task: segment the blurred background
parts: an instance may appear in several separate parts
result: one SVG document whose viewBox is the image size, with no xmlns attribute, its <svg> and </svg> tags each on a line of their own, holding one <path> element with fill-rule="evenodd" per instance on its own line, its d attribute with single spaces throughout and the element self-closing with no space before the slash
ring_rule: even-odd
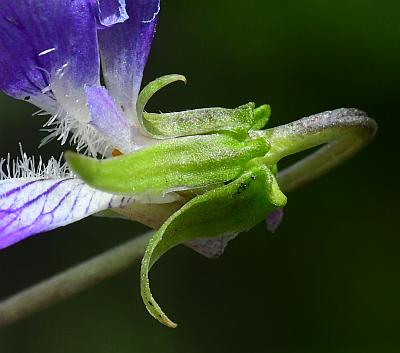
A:
<svg viewBox="0 0 400 353">
<path fill-rule="evenodd" d="M 389 0 L 291 0 L 205 0 L 196 2 L 177 0 L 164 1 L 156 38 L 145 76 L 145 82 L 168 73 L 182 73 L 188 77 L 188 86 L 178 84 L 162 91 L 151 102 L 151 109 L 167 111 L 213 106 L 234 107 L 252 101 L 271 104 L 273 112 L 271 127 L 322 111 L 341 107 L 357 107 L 366 111 L 379 122 L 380 131 L 374 141 L 355 158 L 309 186 L 290 194 L 283 224 L 273 236 L 261 224 L 232 242 L 223 256 L 216 260 L 208 260 L 184 247 L 177 247 L 160 261 L 151 274 L 154 293 L 162 306 L 181 325 L 175 330 L 164 328 L 147 314 L 139 294 L 139 266 L 0 332 L 0 353 L 70 353 L 180 352 L 191 353 L 249 352 L 294 353 L 300 352 L 371 353 L 400 352 L 400 270 L 398 216 L 397 154 L 399 121 L 400 43 L 399 1 Z M 0 252 L 0 298 L 4 298 L 35 283 L 145 231 L 144 226 L 119 220 L 91 218 L 31 239 Z M 38 154 L 37 146 L 45 134 L 38 132 L 45 119 L 30 116 L 36 108 L 0 94 L 0 155 L 17 154 L 20 140 L 28 154 Z M 64 149 L 54 142 L 39 150 L 44 156 L 57 155 Z"/>
</svg>

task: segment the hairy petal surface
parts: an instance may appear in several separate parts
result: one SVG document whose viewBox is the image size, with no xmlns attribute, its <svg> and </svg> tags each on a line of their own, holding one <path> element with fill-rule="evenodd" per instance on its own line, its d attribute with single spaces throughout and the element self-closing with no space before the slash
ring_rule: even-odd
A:
<svg viewBox="0 0 400 353">
<path fill-rule="evenodd" d="M 126 7 L 129 19 L 125 22 L 99 32 L 99 42 L 102 61 L 103 71 L 107 87 L 112 95 L 128 116 L 134 119 L 136 115 L 136 100 L 139 92 L 144 70 L 150 50 L 160 8 L 160 0 L 126 0 Z"/>
<path fill-rule="evenodd" d="M 1 0 L 0 5 L 0 89 L 16 98 L 28 100 L 53 114 L 57 108 L 56 100 L 75 100 L 81 96 L 84 84 L 94 85 L 99 83 L 99 60 L 96 29 L 96 16 L 93 1 L 85 0 Z"/>
<path fill-rule="evenodd" d="M 0 181 L 0 249 L 7 247 L 32 235 L 51 230 L 55 228 L 69 224 L 95 213 L 106 209 L 123 207 L 136 200 L 132 197 L 117 196 L 92 189 L 79 179 L 73 178 L 51 179 L 29 178 L 21 179 L 8 179 Z"/>
</svg>

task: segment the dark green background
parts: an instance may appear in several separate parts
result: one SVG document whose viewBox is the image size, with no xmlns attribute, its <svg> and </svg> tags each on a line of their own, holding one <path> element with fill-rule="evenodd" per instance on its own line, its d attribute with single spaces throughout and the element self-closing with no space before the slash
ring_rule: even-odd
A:
<svg viewBox="0 0 400 353">
<path fill-rule="evenodd" d="M 0 333 L 0 353 L 59 353 L 80 352 L 91 353 L 160 352 L 164 353 L 225 352 L 235 353 L 284 352 L 387 353 L 400 351 L 400 244 L 398 228 L 398 99 L 400 75 L 400 2 L 387 0 L 303 0 L 204 1 L 164 0 L 157 35 L 144 81 L 169 73 L 184 73 L 190 81 L 186 87 L 178 84 L 160 93 L 151 103 L 152 109 L 167 111 L 199 107 L 218 106 L 233 107 L 254 100 L 257 104 L 270 103 L 273 109 L 272 125 L 277 125 L 314 113 L 338 107 L 357 107 L 365 110 L 378 121 L 380 129 L 376 139 L 357 157 L 311 185 L 290 195 L 283 225 L 275 235 L 268 234 L 262 224 L 231 243 L 223 258 L 211 262 L 183 247 L 176 248 L 161 260 L 152 273 L 153 290 L 165 310 L 181 325 L 174 331 L 160 325 L 147 314 L 139 295 L 138 266 L 98 286 L 28 319 Z M 4 297 L 130 238 L 143 231 L 146 227 L 122 221 L 92 218 L 29 240 L 0 252 L 0 297 Z M 38 132 L 44 119 L 29 116 L 36 108 L 0 95 L 1 156 L 17 152 L 20 140 L 28 153 L 38 153 L 37 146 L 44 134 Z M 42 149 L 41 153 L 58 155 L 62 148 L 55 142 Z"/>
</svg>

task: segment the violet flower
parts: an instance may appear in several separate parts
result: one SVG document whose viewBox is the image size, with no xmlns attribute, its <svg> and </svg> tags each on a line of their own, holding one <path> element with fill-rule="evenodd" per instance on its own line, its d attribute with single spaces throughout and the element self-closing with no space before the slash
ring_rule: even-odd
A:
<svg viewBox="0 0 400 353">
<path fill-rule="evenodd" d="M 202 254 L 212 258 L 220 255 L 229 241 L 239 233 L 247 231 L 267 217 L 267 226 L 272 232 L 279 226 L 287 200 L 282 191 L 290 191 L 321 175 L 354 153 L 372 138 L 377 124 L 358 109 L 342 109 L 326 112 L 275 128 L 264 129 L 270 117 L 270 108 L 267 104 L 256 108 L 253 102 L 234 109 L 210 108 L 163 114 L 146 113 L 143 108 L 155 92 L 172 82 L 186 79 L 181 75 L 171 75 L 158 78 L 139 91 L 160 8 L 160 0 L 0 0 L 0 90 L 13 97 L 31 102 L 40 108 L 40 114 L 52 115 L 45 126 L 49 133 L 42 144 L 56 138 L 63 144 L 68 141 L 75 145 L 77 152 L 85 152 L 94 158 L 70 152 L 66 156 L 68 166 L 53 157 L 47 164 L 30 158 L 21 151 L 21 157 L 13 162 L 9 158 L 0 160 L 0 250 L 29 236 L 77 221 L 90 215 L 121 217 L 141 222 L 157 230 L 148 242 L 141 266 L 141 295 L 147 309 L 153 317 L 169 327 L 176 327 L 157 303 L 150 289 L 149 272 L 158 259 L 175 246 L 185 244 Z M 327 145 L 314 154 L 277 174 L 277 164 L 284 157 L 319 145 Z M 105 85 L 100 84 L 100 57 Z M 105 160 L 95 159 L 100 154 Z"/>
<path fill-rule="evenodd" d="M 160 0 L 1 0 L 0 5 L 0 89 L 12 97 L 28 101 L 41 109 L 41 114 L 49 114 L 52 118 L 44 125 L 50 134 L 42 141 L 45 143 L 56 137 L 63 145 L 69 140 L 76 145 L 77 151 L 85 150 L 93 156 L 98 154 L 110 156 L 114 149 L 126 154 L 154 142 L 140 133 L 140 126 L 136 105 L 144 69 L 148 57 L 160 7 Z M 168 202 L 175 197 L 166 195 L 155 200 L 143 195 L 117 195 L 93 189 L 72 174 L 60 160 L 52 158 L 47 165 L 41 161 L 35 167 L 35 160 L 22 153 L 21 158 L 11 163 L 10 158 L 0 161 L 0 248 L 4 248 L 29 236 L 71 223 L 104 210 L 123 207 L 134 202 Z M 106 86 L 102 87 L 100 83 L 100 57 Z"/>
</svg>

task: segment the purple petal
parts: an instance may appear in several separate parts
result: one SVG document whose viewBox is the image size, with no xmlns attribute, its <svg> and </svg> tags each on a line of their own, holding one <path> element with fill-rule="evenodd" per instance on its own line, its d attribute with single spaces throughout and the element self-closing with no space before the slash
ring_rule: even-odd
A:
<svg viewBox="0 0 400 353">
<path fill-rule="evenodd" d="M 99 60 L 96 27 L 96 17 L 93 0 L 0 0 L 0 89 L 13 97 L 27 100 L 53 113 L 57 106 L 55 100 L 64 99 L 73 94 L 75 90 L 79 88 L 83 89 L 83 84 L 96 85 L 99 81 Z"/>
<path fill-rule="evenodd" d="M 283 219 L 284 212 L 283 209 L 280 208 L 273 211 L 269 214 L 267 215 L 266 220 L 266 224 L 267 228 L 271 233 L 275 233 L 275 232 L 281 223 Z"/>
<path fill-rule="evenodd" d="M 185 245 L 191 248 L 191 249 L 208 258 L 216 258 L 222 255 L 229 241 L 235 238 L 239 233 L 233 233 L 231 234 L 227 234 L 217 238 L 200 238 L 192 240 L 185 242 Z"/>
<path fill-rule="evenodd" d="M 50 230 L 79 220 L 97 212 L 110 208 L 123 207 L 132 202 L 133 198 L 112 195 L 90 188 L 82 181 L 75 178 L 53 179 L 26 178 L 22 179 L 8 179 L 0 181 L 0 249 L 7 247 L 29 236 Z"/>
<path fill-rule="evenodd" d="M 99 40 L 103 71 L 107 87 L 111 94 L 127 115 L 134 117 L 136 115 L 135 110 L 135 106 L 143 75 L 144 68 L 149 54 L 160 7 L 160 0 L 126 0 L 126 6 L 129 19 L 125 22 L 99 32 Z"/>
<path fill-rule="evenodd" d="M 91 121 L 90 124 L 96 128 L 107 140 L 112 147 L 118 149 L 124 153 L 128 153 L 132 151 L 131 140 L 132 142 L 131 129 L 127 119 L 116 105 L 113 99 L 109 95 L 107 91 L 104 87 L 87 87 L 86 89 L 88 106 L 91 117 Z"/>
<path fill-rule="evenodd" d="M 101 28 L 104 27 L 108 27 L 114 25 L 114 24 L 123 22 L 129 18 L 126 9 L 125 0 L 98 0 L 98 20 Z"/>
</svg>

